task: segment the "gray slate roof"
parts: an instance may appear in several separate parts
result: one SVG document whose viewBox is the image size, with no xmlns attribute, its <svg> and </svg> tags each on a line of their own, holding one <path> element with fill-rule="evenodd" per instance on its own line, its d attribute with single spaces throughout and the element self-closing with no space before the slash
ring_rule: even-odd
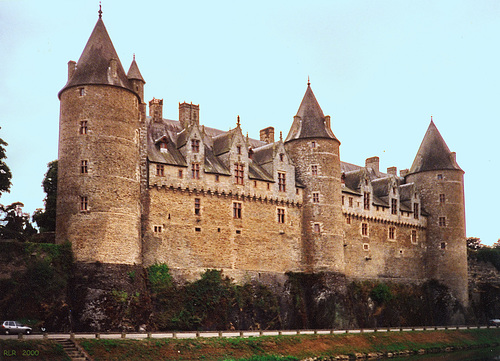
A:
<svg viewBox="0 0 500 361">
<path fill-rule="evenodd" d="M 448 147 L 437 128 L 432 120 L 429 126 L 412 165 L 410 169 L 410 173 L 438 170 L 462 170 L 456 162 L 454 156 Z"/>
<path fill-rule="evenodd" d="M 77 67 L 74 73 L 67 83 L 59 93 L 59 95 L 68 88 L 77 86 L 93 84 L 118 86 L 133 91 L 132 87 L 120 61 L 110 38 L 101 17 L 99 17 L 91 35 L 77 63 Z M 117 77 L 112 77 L 109 71 L 110 63 L 113 58 L 117 63 Z"/>
<path fill-rule="evenodd" d="M 326 138 L 337 139 L 329 127 L 325 123 L 325 117 L 321 108 L 315 97 L 309 83 L 307 89 L 285 142 L 287 142 L 295 139 L 310 138 Z"/>
</svg>

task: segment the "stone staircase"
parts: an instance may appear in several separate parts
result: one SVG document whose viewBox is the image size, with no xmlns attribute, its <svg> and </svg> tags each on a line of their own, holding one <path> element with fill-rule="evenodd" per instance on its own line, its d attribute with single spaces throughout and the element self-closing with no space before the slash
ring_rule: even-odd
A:
<svg viewBox="0 0 500 361">
<path fill-rule="evenodd" d="M 56 342 L 58 342 L 63 348 L 66 354 L 70 357 L 72 361 L 93 361 L 83 350 L 74 340 L 70 339 L 57 339 Z"/>
</svg>

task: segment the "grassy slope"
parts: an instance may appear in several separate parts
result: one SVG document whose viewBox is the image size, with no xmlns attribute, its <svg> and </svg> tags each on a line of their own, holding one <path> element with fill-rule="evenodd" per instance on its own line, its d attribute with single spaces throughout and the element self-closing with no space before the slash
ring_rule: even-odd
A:
<svg viewBox="0 0 500 361">
<path fill-rule="evenodd" d="M 272 355 L 293 356 L 297 359 L 313 356 L 328 356 L 342 354 L 412 350 L 438 348 L 449 346 L 461 347 L 475 345 L 499 344 L 500 336 L 500 329 L 474 329 L 468 330 L 397 332 L 336 335 L 314 335 L 238 338 L 163 339 L 131 340 L 86 339 L 78 341 L 96 361 L 125 360 L 129 361 L 186 360 L 198 360 L 213 361 L 247 359 L 262 361 L 274 360 L 263 356 Z M 38 360 L 63 361 L 69 360 L 63 354 L 62 348 L 51 340 L 0 340 L 0 352 L 16 350 L 16 355 L 22 355 L 22 350 L 36 350 L 40 353 L 35 357 L 9 357 L 8 360 L 23 360 L 34 359 Z M 295 360 L 295 358 L 288 358 L 281 361 Z"/>
<path fill-rule="evenodd" d="M 412 350 L 436 348 L 450 346 L 461 347 L 474 345 L 497 344 L 500 339 L 500 329 L 468 330 L 376 333 L 337 335 L 312 335 L 245 338 L 215 338 L 175 340 L 171 339 L 153 340 L 85 340 L 80 342 L 96 361 L 121 360 L 133 361 L 138 360 L 196 360 L 217 361 L 229 359 L 249 358 L 253 356 L 273 355 L 292 356 L 299 358 L 314 356 L 328 356 L 342 354 L 348 354 L 374 352 Z"/>
</svg>

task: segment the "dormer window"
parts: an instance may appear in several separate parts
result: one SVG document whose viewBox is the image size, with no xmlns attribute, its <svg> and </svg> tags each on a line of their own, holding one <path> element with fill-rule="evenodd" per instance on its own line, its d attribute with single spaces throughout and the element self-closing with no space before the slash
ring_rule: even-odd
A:
<svg viewBox="0 0 500 361">
<path fill-rule="evenodd" d="M 393 199 L 395 198 L 391 199 L 391 214 L 396 215 L 397 215 L 397 199 Z"/>
<path fill-rule="evenodd" d="M 200 149 L 200 141 L 197 139 L 192 139 L 191 142 L 191 148 L 193 153 L 198 153 Z"/>
<path fill-rule="evenodd" d="M 239 163 L 235 163 L 234 166 L 234 172 L 235 180 L 235 184 L 242 185 L 244 184 L 244 165 Z"/>
<path fill-rule="evenodd" d="M 413 205 L 414 219 L 419 219 L 419 205 L 418 203 L 414 203 Z"/>
<path fill-rule="evenodd" d="M 165 141 L 161 141 L 159 144 L 160 150 L 165 150 L 166 152 L 167 148 L 167 143 Z"/>
<path fill-rule="evenodd" d="M 368 192 L 364 192 L 364 208 L 365 210 L 369 210 L 370 208 L 370 193 Z"/>
</svg>

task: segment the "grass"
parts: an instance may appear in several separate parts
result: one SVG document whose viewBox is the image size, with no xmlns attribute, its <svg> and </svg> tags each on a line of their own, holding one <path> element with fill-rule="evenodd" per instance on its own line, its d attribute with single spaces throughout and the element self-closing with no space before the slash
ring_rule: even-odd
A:
<svg viewBox="0 0 500 361">
<path fill-rule="evenodd" d="M 309 357 L 322 357 L 340 355 L 352 355 L 356 353 L 381 352 L 416 351 L 422 349 L 428 350 L 447 347 L 465 348 L 474 345 L 498 345 L 500 338 L 500 329 L 472 329 L 465 330 L 414 331 L 410 332 L 384 332 L 336 335 L 315 335 L 271 336 L 238 338 L 156 339 L 135 340 L 131 339 L 82 339 L 78 341 L 95 361 L 110 361 L 119 360 L 136 361 L 159 360 L 182 361 L 186 360 L 221 361 L 295 361 Z M 0 351 L 30 349 L 39 350 L 40 354 L 35 360 L 66 361 L 61 348 L 54 342 L 50 340 L 0 340 Z"/>
</svg>

